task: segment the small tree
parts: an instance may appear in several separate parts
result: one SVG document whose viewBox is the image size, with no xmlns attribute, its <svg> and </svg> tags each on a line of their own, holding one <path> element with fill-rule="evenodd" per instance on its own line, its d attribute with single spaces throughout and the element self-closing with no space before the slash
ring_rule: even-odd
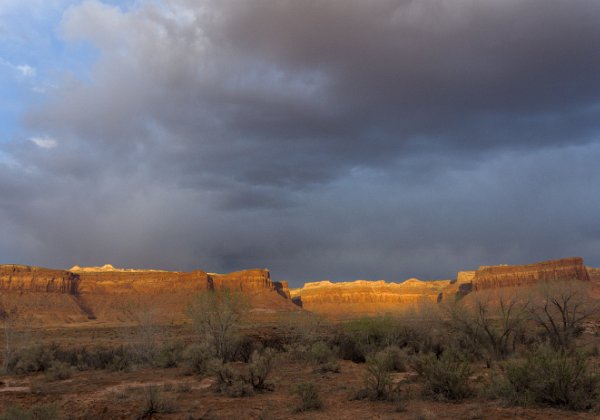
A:
<svg viewBox="0 0 600 420">
<path fill-rule="evenodd" d="M 227 290 L 220 291 L 211 291 L 200 293 L 189 307 L 188 312 L 195 328 L 201 339 L 206 339 L 213 346 L 215 355 L 218 358 L 225 361 L 231 360 L 235 352 L 235 345 L 242 316 L 246 312 L 247 304 L 241 295 Z"/>
<path fill-rule="evenodd" d="M 583 332 L 583 323 L 592 316 L 599 313 L 599 306 L 589 298 L 589 285 L 579 281 L 569 281 L 550 284 L 543 284 L 531 298 L 528 310 L 531 319 L 542 328 L 550 343 L 556 349 L 571 349 L 575 338 Z"/>
<path fill-rule="evenodd" d="M 479 294 L 473 303 L 467 304 L 462 301 L 456 302 L 448 307 L 451 328 L 459 333 L 473 351 L 478 352 L 485 349 L 493 359 L 503 359 L 514 350 L 516 337 L 526 321 L 526 303 L 520 301 L 514 296 L 508 296 L 502 293 L 495 294 Z M 488 365 L 491 363 L 488 358 Z"/>
</svg>

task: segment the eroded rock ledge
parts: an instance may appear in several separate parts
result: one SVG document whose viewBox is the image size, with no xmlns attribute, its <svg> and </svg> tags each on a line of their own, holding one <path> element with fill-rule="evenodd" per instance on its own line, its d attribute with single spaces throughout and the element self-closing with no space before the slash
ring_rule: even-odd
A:
<svg viewBox="0 0 600 420">
<path fill-rule="evenodd" d="M 383 281 L 360 281 L 335 283 L 324 281 L 305 284 L 303 288 L 292 290 L 291 297 L 305 309 L 337 317 L 352 313 L 369 314 L 391 312 L 402 312 L 433 302 L 437 302 L 460 295 L 464 295 L 481 290 L 510 287 L 532 286 L 540 282 L 565 281 L 589 281 L 597 278 L 600 282 L 600 269 L 588 269 L 579 256 L 531 264 L 511 266 L 506 265 L 492 266 L 481 266 L 478 270 L 458 272 L 456 280 L 423 281 L 416 279 L 410 279 L 400 283 L 390 283 Z"/>
</svg>

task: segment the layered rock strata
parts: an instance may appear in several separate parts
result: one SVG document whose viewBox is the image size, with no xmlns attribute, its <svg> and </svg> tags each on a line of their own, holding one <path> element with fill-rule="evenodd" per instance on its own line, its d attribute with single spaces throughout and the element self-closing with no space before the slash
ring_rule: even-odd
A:
<svg viewBox="0 0 600 420">
<path fill-rule="evenodd" d="M 475 291 L 493 288 L 523 286 L 530 286 L 541 282 L 578 280 L 585 281 L 589 281 L 590 277 L 582 258 L 576 257 L 547 261 L 528 265 L 504 266 L 483 266 L 476 270 L 472 282 Z"/>
<path fill-rule="evenodd" d="M 305 309 L 339 318 L 359 314 L 374 314 L 403 312 L 409 310 L 416 310 L 423 306 L 440 301 L 448 290 L 454 286 L 451 280 L 423 281 L 416 279 L 410 279 L 402 283 L 388 283 L 382 280 L 376 281 L 370 281 L 360 280 L 352 282 L 333 283 L 329 281 L 306 283 L 302 289 L 295 289 L 291 291 L 292 298 Z"/>
<path fill-rule="evenodd" d="M 287 282 L 273 282 L 267 269 L 257 269 L 245 270 L 227 274 L 207 273 L 201 270 L 189 272 L 172 272 L 157 270 L 135 270 L 117 269 L 108 265 L 101 267 L 73 267 L 68 271 L 18 265 L 0 265 L 0 313 L 19 312 L 45 322 L 82 322 L 94 319 L 109 322 L 126 322 L 141 317 L 140 313 L 151 311 L 162 320 L 171 321 L 184 318 L 186 308 L 198 293 L 214 290 L 230 290 L 238 292 L 247 297 L 252 310 L 265 312 L 298 309 L 291 301 Z"/>
<path fill-rule="evenodd" d="M 63 293 L 74 294 L 78 293 L 79 280 L 79 276 L 68 271 L 47 269 L 38 267 L 33 267 L 21 265 L 0 265 L 0 290 L 5 291 L 17 291 L 21 292 L 25 291 L 53 293 Z"/>
</svg>

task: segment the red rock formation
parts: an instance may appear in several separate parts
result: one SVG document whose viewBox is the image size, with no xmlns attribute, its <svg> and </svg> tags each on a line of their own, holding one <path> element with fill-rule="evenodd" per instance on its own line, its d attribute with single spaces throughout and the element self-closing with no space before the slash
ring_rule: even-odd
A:
<svg viewBox="0 0 600 420">
<path fill-rule="evenodd" d="M 590 279 L 582 258 L 576 257 L 554 260 L 527 265 L 507 266 L 482 266 L 476 271 L 472 284 L 475 291 L 492 288 L 522 286 L 529 286 L 541 282 L 567 280 L 576 280 L 589 281 Z"/>
<path fill-rule="evenodd" d="M 586 267 L 591 281 L 598 282 L 600 282 L 600 268 Z"/>
<path fill-rule="evenodd" d="M 101 271 L 97 272 L 89 271 L 82 271 L 79 274 L 81 280 L 79 290 L 80 294 L 119 294 L 124 293 L 147 294 L 163 294 L 177 292 L 196 292 L 209 289 L 209 276 L 204 271 L 198 270 L 189 273 L 183 272 L 153 271 Z"/>
<path fill-rule="evenodd" d="M 273 282 L 275 289 L 279 294 L 287 299 L 292 299 L 288 283 L 288 281 L 276 281 L 278 282 Z"/>
<path fill-rule="evenodd" d="M 164 323 L 185 318 L 185 310 L 197 293 L 224 289 L 238 291 L 247 296 L 251 309 L 266 312 L 298 309 L 290 300 L 287 282 L 271 282 L 269 270 L 257 269 L 240 271 L 228 274 L 209 274 L 200 270 L 189 272 L 172 272 L 156 270 L 132 270 L 116 269 L 111 266 L 82 268 L 77 266 L 68 271 L 16 265 L 2 265 L 0 269 L 0 314 L 17 308 L 44 323 L 80 322 L 93 319 L 109 322 L 134 322 L 141 312 L 152 310 Z M 57 294 L 50 299 L 48 293 Z"/>
<path fill-rule="evenodd" d="M 374 314 L 390 312 L 402 312 L 408 309 L 415 309 L 422 305 L 437 302 L 446 291 L 451 287 L 451 280 L 431 281 L 423 281 L 416 279 L 410 279 L 402 283 L 387 283 L 383 280 L 377 281 L 367 281 L 361 280 L 352 282 L 334 283 L 327 281 L 312 283 L 306 283 L 302 289 L 291 290 L 291 296 L 305 309 L 337 318 L 343 318 L 349 315 L 364 314 Z"/>
<path fill-rule="evenodd" d="M 251 269 L 225 274 L 209 274 L 209 289 L 222 290 L 226 289 L 230 290 L 247 291 L 254 291 L 275 290 L 275 287 L 271 279 L 269 270 L 265 269 Z"/>
<path fill-rule="evenodd" d="M 79 275 L 67 271 L 50 269 L 20 265 L 0 265 L 0 290 L 6 291 L 59 293 L 74 294 L 78 293 Z"/>
</svg>

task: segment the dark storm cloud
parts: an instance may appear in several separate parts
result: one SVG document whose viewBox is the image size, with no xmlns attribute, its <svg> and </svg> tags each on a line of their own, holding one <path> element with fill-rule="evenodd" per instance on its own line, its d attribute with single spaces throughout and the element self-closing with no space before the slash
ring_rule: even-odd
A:
<svg viewBox="0 0 600 420">
<path fill-rule="evenodd" d="M 41 148 L 23 137 L 4 147 L 5 161 L 0 158 L 0 229 L 26 238 L 11 248 L 5 238 L 0 249 L 21 262 L 57 265 L 105 263 L 185 269 L 227 270 L 253 266 L 271 266 L 275 276 L 300 281 L 320 278 L 384 277 L 396 281 L 408 275 L 450 277 L 456 269 L 483 263 L 518 262 L 580 254 L 592 262 L 600 249 L 599 233 L 592 216 L 600 207 L 592 192 L 598 177 L 600 97 L 600 7 L 597 1 L 526 0 L 522 1 L 348 1 L 180 1 L 163 5 L 143 2 L 127 12 L 92 0 L 70 8 L 64 15 L 61 30 L 70 42 L 91 42 L 99 51 L 88 82 L 65 78 L 47 103 L 30 110 L 25 119 L 29 130 L 57 139 L 55 148 Z"/>
</svg>

